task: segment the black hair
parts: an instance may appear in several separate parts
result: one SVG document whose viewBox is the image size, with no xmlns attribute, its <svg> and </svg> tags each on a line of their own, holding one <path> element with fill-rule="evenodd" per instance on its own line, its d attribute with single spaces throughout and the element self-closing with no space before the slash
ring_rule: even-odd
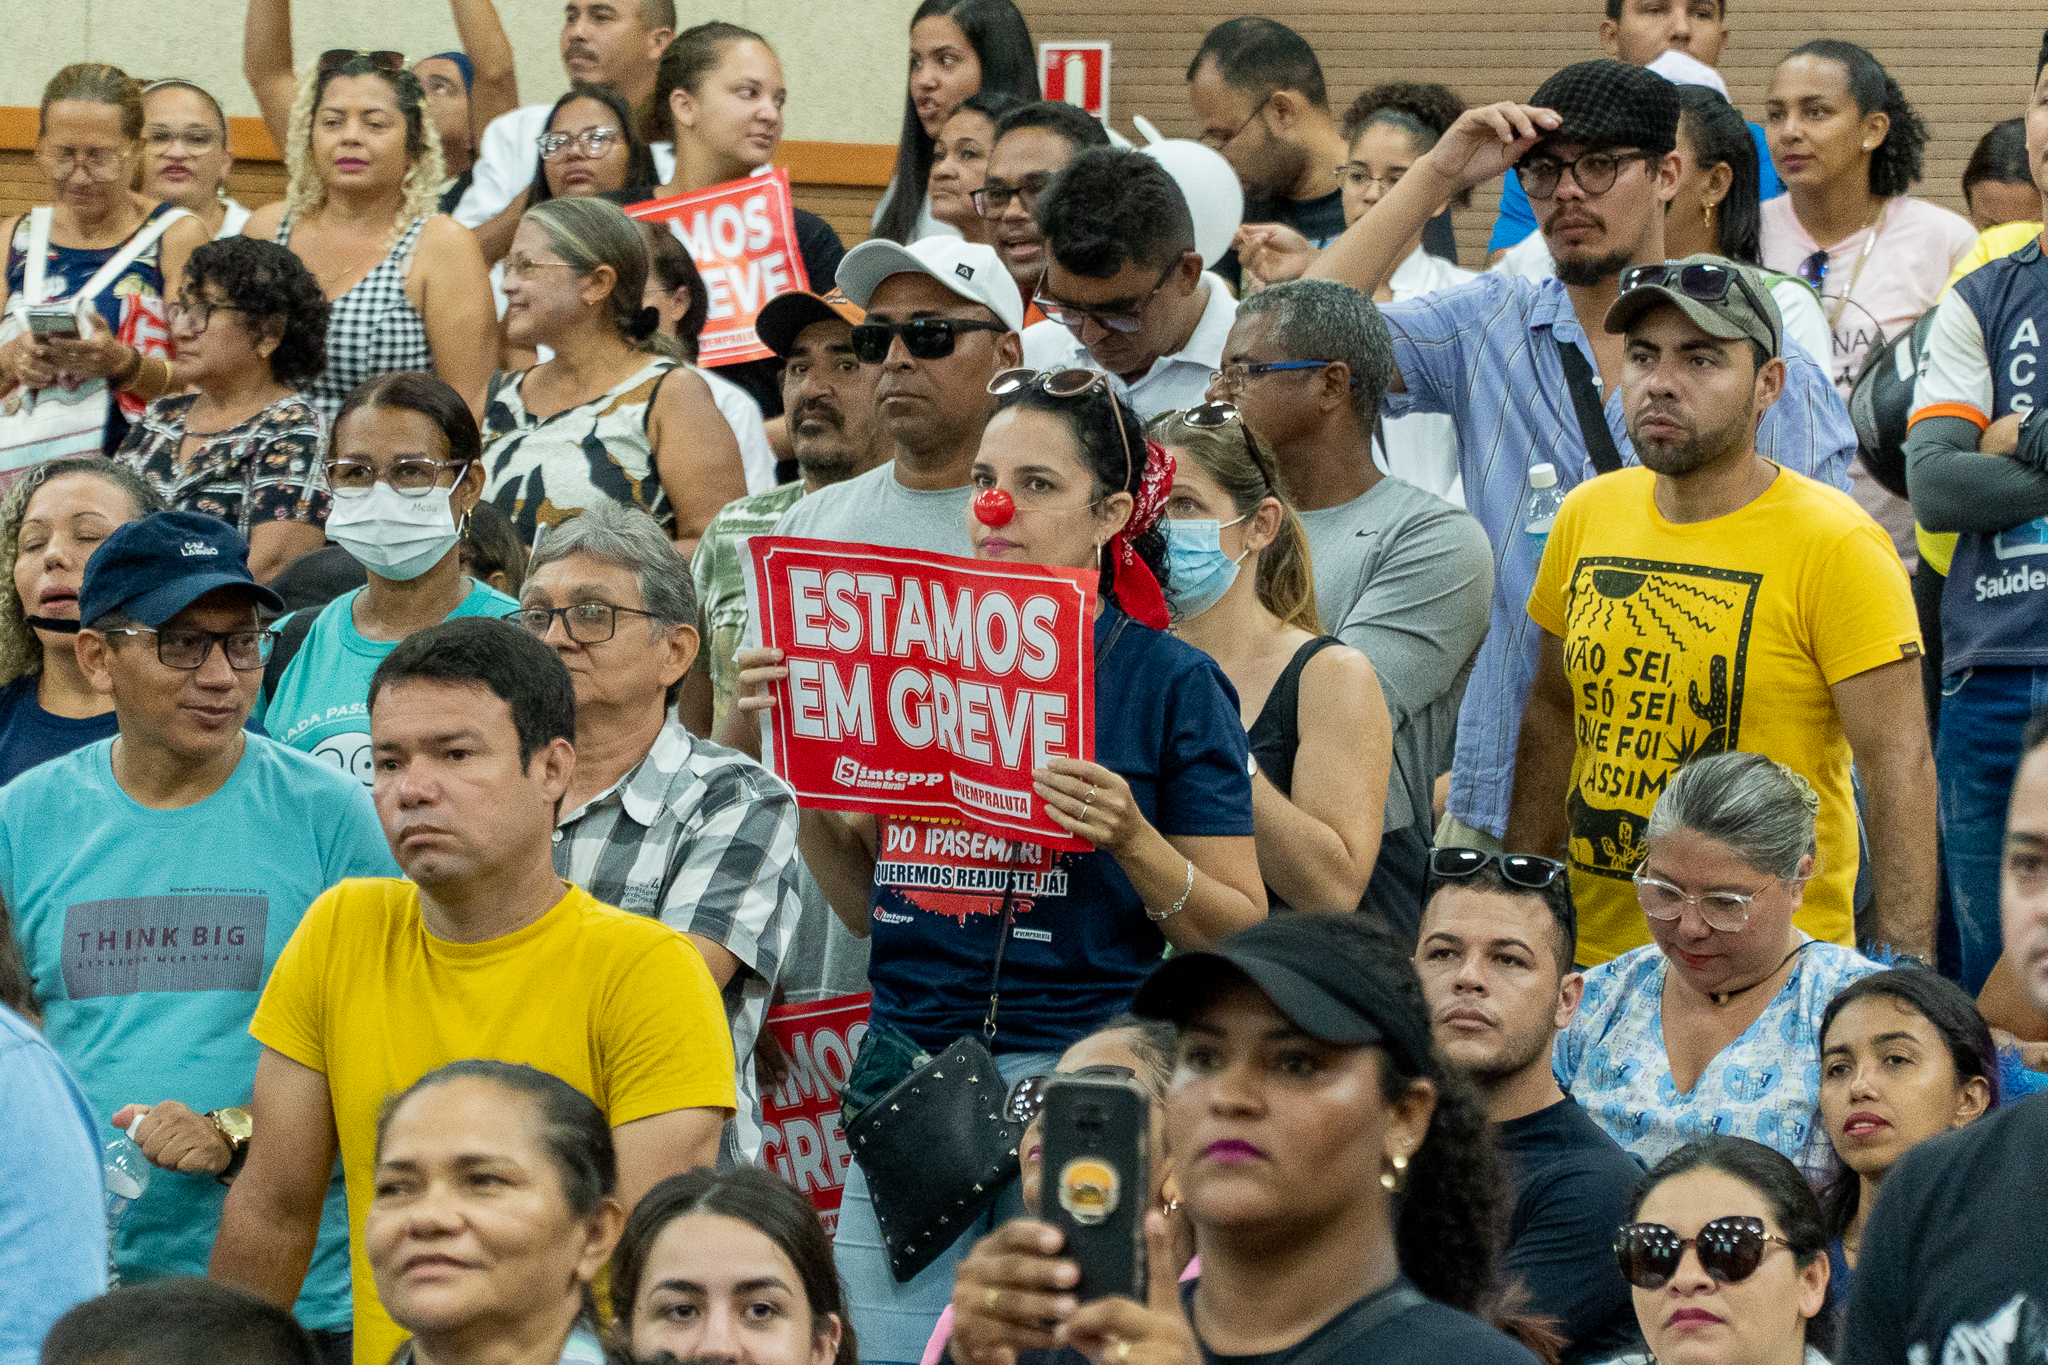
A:
<svg viewBox="0 0 2048 1365">
<path fill-rule="evenodd" d="M 830 1315 L 839 1318 L 841 1334 L 833 1365 L 857 1365 L 859 1355 L 855 1332 L 830 1244 L 810 1203 L 792 1187 L 764 1169 L 744 1164 L 724 1173 L 707 1167 L 668 1177 L 649 1190 L 632 1211 L 610 1262 L 610 1303 L 615 1329 L 621 1337 L 630 1338 L 634 1307 L 652 1249 L 662 1231 L 679 1218 L 701 1212 L 735 1219 L 760 1231 L 789 1259 L 799 1278 L 814 1326 Z"/>
<path fill-rule="evenodd" d="M 556 652 L 521 627 L 490 617 L 456 617 L 408 636 L 377 667 L 367 693 L 372 713 L 383 689 L 411 680 L 482 684 L 508 705 L 518 738 L 520 768 L 526 770 L 534 754 L 557 739 L 575 740 L 575 704 L 572 680 Z"/>
<path fill-rule="evenodd" d="M 1497 858 L 1487 862 L 1474 872 L 1461 877 L 1441 878 L 1432 873 L 1426 882 L 1425 913 L 1428 902 L 1445 889 L 1463 887 L 1491 894 L 1534 899 L 1542 902 L 1551 916 L 1557 970 L 1562 975 L 1574 971 L 1577 939 L 1576 911 L 1568 873 L 1561 872 L 1543 890 L 1522 886 L 1506 880 Z"/>
<path fill-rule="evenodd" d="M 1078 107 L 1063 101 L 1036 100 L 1004 114 L 997 121 L 992 141 L 998 142 L 1012 131 L 1035 128 L 1049 131 L 1065 139 L 1077 153 L 1090 148 L 1106 148 L 1112 145 L 1107 131 L 1101 122 Z"/>
<path fill-rule="evenodd" d="M 313 274 L 295 252 L 273 242 L 238 235 L 210 241 L 192 250 L 185 271 L 185 282 L 203 299 L 205 286 L 212 285 L 223 297 L 224 304 L 242 313 L 241 321 L 253 336 L 274 319 L 282 321 L 280 341 L 268 360 L 273 378 L 291 388 L 302 388 L 325 369 L 330 305 Z"/>
<path fill-rule="evenodd" d="M 368 53 L 359 53 L 331 69 L 317 71 L 308 106 L 316 117 L 327 86 L 337 78 L 373 76 L 385 81 L 393 90 L 395 102 L 405 123 L 405 150 L 408 163 L 416 162 L 427 150 L 427 126 L 424 89 L 418 77 L 407 66 L 394 69 L 379 66 Z"/>
<path fill-rule="evenodd" d="M 50 1329 L 40 1348 L 40 1365 L 322 1365 L 323 1355 L 288 1309 L 206 1278 L 181 1277 L 124 1287 L 72 1307 Z"/>
<path fill-rule="evenodd" d="M 578 100 L 592 100 L 601 103 L 610 111 L 627 146 L 626 186 L 659 185 L 661 181 L 646 140 L 641 134 L 640 122 L 629 103 L 615 87 L 607 83 L 576 81 L 554 104 L 542 126 L 544 133 L 551 129 L 555 118 L 568 103 Z M 545 174 L 545 164 L 536 151 L 535 172 L 528 191 L 528 208 L 554 197 Z"/>
<path fill-rule="evenodd" d="M 1341 127 L 1347 145 L 1354 144 L 1368 127 L 1384 124 L 1400 128 L 1414 140 L 1419 154 L 1429 152 L 1467 107 L 1461 96 L 1445 84 L 1424 82 L 1388 82 L 1363 91 L 1347 109 Z M 1457 194 L 1451 202 L 1458 207 L 1469 207 L 1470 189 Z"/>
<path fill-rule="evenodd" d="M 1128 1032 L 1134 1035 L 1133 1048 L 1145 1066 L 1147 1073 L 1137 1077 L 1157 1102 L 1163 1102 L 1177 1064 L 1178 1028 L 1171 1020 L 1144 1018 L 1127 1012 L 1115 1015 L 1085 1036 L 1090 1038 L 1114 1032 Z"/>
<path fill-rule="evenodd" d="M 1068 272 L 1096 279 L 1110 278 L 1133 262 L 1161 271 L 1196 249 L 1192 216 L 1178 183 L 1156 159 L 1136 150 L 1106 148 L 1084 150 L 1064 167 L 1040 196 L 1036 217 L 1048 253 Z"/>
<path fill-rule="evenodd" d="M 998 411 L 1017 409 L 1044 413 L 1059 418 L 1079 446 L 1083 464 L 1092 477 L 1091 505 L 1118 491 L 1137 497 L 1155 447 L 1149 445 L 1142 426 L 1131 407 L 1101 383 L 1077 398 L 1052 397 L 1033 382 L 999 400 Z M 1169 584 L 1165 535 L 1157 522 L 1129 542 L 1144 565 L 1152 571 L 1164 595 Z M 1099 593 L 1106 601 L 1114 602 L 1114 539 L 1102 549 Z"/>
<path fill-rule="evenodd" d="M 1843 65 L 1850 95 L 1860 115 L 1880 110 L 1889 117 L 1889 129 L 1871 157 L 1869 168 L 1869 191 L 1884 199 L 1902 195 L 1921 178 L 1924 149 L 1929 137 L 1928 128 L 1894 79 L 1868 50 L 1854 43 L 1821 38 L 1792 49 L 1784 60 L 1808 54 Z"/>
<path fill-rule="evenodd" d="M 676 341 L 684 359 L 691 362 L 696 361 L 702 332 L 708 320 L 708 294 L 699 271 L 687 250 L 673 232 L 659 224 L 642 221 L 640 225 L 649 253 L 648 275 L 666 294 L 687 287 L 691 301 L 678 321 Z"/>
<path fill-rule="evenodd" d="M 931 16 L 953 19 L 973 48 L 981 68 L 981 92 L 1007 94 L 1024 103 L 1040 98 L 1035 48 L 1025 19 L 1012 0 L 923 0 L 911 17 L 910 29 Z M 911 95 L 907 92 L 891 191 L 874 236 L 907 244 L 914 232 L 934 156 L 934 141 L 925 131 Z"/>
<path fill-rule="evenodd" d="M 460 542 L 460 557 L 464 572 L 481 581 L 488 580 L 493 573 L 504 573 L 506 580 L 504 593 L 517 599 L 526 575 L 528 552 L 506 513 L 488 500 L 481 500 L 469 512 Z"/>
<path fill-rule="evenodd" d="M 1282 89 L 1298 93 L 1315 108 L 1328 109 L 1327 89 L 1321 67 L 1312 47 L 1299 33 L 1277 20 L 1256 16 L 1242 16 L 1216 25 L 1205 36 L 1187 69 L 1186 80 L 1194 81 L 1204 61 L 1213 57 L 1224 84 L 1261 102 Z"/>
<path fill-rule="evenodd" d="M 228 120 L 217 98 L 197 83 L 181 77 L 165 77 L 146 83 L 142 88 L 141 95 L 144 101 L 160 91 L 167 89 L 182 89 L 198 95 L 210 107 L 225 142 L 229 134 Z"/>
<path fill-rule="evenodd" d="M 1728 259 L 1761 268 L 1759 166 L 1756 144 L 1742 115 L 1717 91 L 1705 86 L 1680 85 L 1681 129 L 1702 171 L 1727 164 L 1732 174 L 1729 190 L 1716 209 L 1716 253 Z M 1760 357 L 1759 368 L 1769 357 Z"/>
<path fill-rule="evenodd" d="M 985 89 L 962 100 L 953 112 L 971 112 L 980 114 L 990 122 L 993 129 L 1007 115 L 1026 106 L 1028 101 L 1008 92 Z"/>
<path fill-rule="evenodd" d="M 654 92 L 642 115 L 641 136 L 648 143 L 674 141 L 675 132 L 670 96 L 679 88 L 695 96 L 705 76 L 720 66 L 729 45 L 749 41 L 771 47 L 760 33 L 728 22 L 713 21 L 690 27 L 674 37 L 659 62 Z"/>
<path fill-rule="evenodd" d="M 1747 1138 L 1717 1135 L 1691 1142 L 1661 1159 L 1639 1182 L 1628 1206 L 1627 1221 L 1636 1222 L 1650 1193 L 1666 1181 L 1699 1169 L 1718 1171 L 1751 1187 L 1766 1201 L 1782 1235 L 1801 1268 L 1826 1255 L 1830 1239 L 1817 1198 L 1797 1166 L 1778 1151 Z M 1805 1321 L 1805 1343 L 1827 1356 L 1833 1343 L 1833 1317 L 1830 1306 L 1835 1286 L 1831 1284 L 1819 1312 Z"/>
<path fill-rule="evenodd" d="M 2016 117 L 1994 124 L 1975 145 L 1962 174 L 1961 187 L 1966 199 L 1974 185 L 1984 181 L 2031 186 L 2035 184 L 2027 151 L 2024 118 Z"/>
<path fill-rule="evenodd" d="M 425 371 L 398 370 L 365 381 L 349 393 L 329 429 L 329 450 L 339 454 L 338 434 L 346 420 L 362 409 L 375 408 L 415 412 L 429 419 L 440 430 L 447 447 L 446 457 L 450 462 L 472 463 L 482 459 L 482 441 L 479 427 L 465 399 L 446 382 Z"/>
<path fill-rule="evenodd" d="M 609 1117 L 593 1100 L 557 1076 L 523 1063 L 476 1058 L 451 1061 L 430 1071 L 381 1105 L 376 1119 L 376 1154 L 379 1161 L 391 1119 L 416 1093 L 459 1079 L 485 1080 L 534 1101 L 544 1148 L 560 1179 L 563 1196 L 573 1213 L 581 1218 L 593 1212 L 617 1191 L 617 1164 Z"/>
<path fill-rule="evenodd" d="M 2029 754 L 2048 740 L 2048 707 L 2044 707 L 2031 715 L 2022 733 L 2022 754 Z"/>
<path fill-rule="evenodd" d="M 1882 971 L 1859 979 L 1840 991 L 1826 1006 L 1818 1032 L 1822 1072 L 1826 1067 L 1825 1051 L 1828 1032 L 1841 1012 L 1851 1003 L 1865 998 L 1883 998 L 1905 1004 L 1929 1022 L 1945 1042 L 1959 1085 L 1974 1077 L 1984 1077 L 1989 1087 L 1989 1110 L 2000 1103 L 2000 1071 L 1997 1050 L 1988 1026 L 1973 1000 L 1958 986 L 1925 967 L 1909 966 Z M 1830 1238 L 1841 1237 L 1855 1217 L 1860 1203 L 1861 1177 L 1846 1167 L 1819 1192 L 1826 1231 Z"/>
<path fill-rule="evenodd" d="M 1619 22 L 1623 15 L 1625 0 L 1606 0 L 1605 7 L 1605 16 L 1608 20 Z M 1717 17 L 1725 20 L 1727 12 L 1727 5 L 1726 0 L 1717 0 Z"/>
</svg>

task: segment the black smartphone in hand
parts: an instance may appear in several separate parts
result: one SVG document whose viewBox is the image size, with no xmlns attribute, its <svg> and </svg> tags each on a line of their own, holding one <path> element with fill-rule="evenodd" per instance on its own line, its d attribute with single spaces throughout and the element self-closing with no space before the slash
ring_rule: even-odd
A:
<svg viewBox="0 0 2048 1365">
<path fill-rule="evenodd" d="M 1150 1096 L 1135 1080 L 1113 1077 L 1055 1076 L 1045 1092 L 1040 1217 L 1062 1230 L 1066 1255 L 1080 1266 L 1077 1298 L 1084 1302 L 1121 1294 L 1143 1303 L 1148 1289 L 1144 1221 L 1149 1205 Z"/>
</svg>

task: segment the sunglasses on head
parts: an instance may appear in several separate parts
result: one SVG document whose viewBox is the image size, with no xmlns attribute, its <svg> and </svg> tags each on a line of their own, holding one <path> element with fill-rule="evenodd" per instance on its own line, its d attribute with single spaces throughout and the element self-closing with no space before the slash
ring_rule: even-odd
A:
<svg viewBox="0 0 2048 1365">
<path fill-rule="evenodd" d="M 1079 1068 L 1073 1071 L 1047 1073 L 1022 1079 L 1012 1087 L 1006 1102 L 1006 1116 L 1012 1123 L 1027 1124 L 1033 1121 L 1042 1110 L 1049 1087 L 1056 1082 L 1076 1078 L 1098 1078 L 1135 1079 L 1136 1073 L 1132 1068 L 1113 1065 L 1093 1065 Z"/>
<path fill-rule="evenodd" d="M 1027 366 L 1000 371 L 988 382 L 987 393 L 1000 399 L 1009 397 L 1032 387 L 1055 399 L 1078 399 L 1098 391 L 1110 400 L 1112 414 L 1126 460 L 1125 486 L 1130 487 L 1134 465 L 1128 438 L 1106 372 L 1076 368 L 1036 371 Z"/>
<path fill-rule="evenodd" d="M 1265 482 L 1268 490 L 1277 495 L 1279 488 L 1277 476 L 1244 420 L 1240 409 L 1230 401 L 1217 400 L 1206 402 L 1174 413 L 1162 414 L 1149 429 L 1156 433 L 1165 422 L 1177 420 L 1187 427 L 1204 430 L 1217 430 L 1236 426 L 1242 435 L 1248 457 Z"/>
<path fill-rule="evenodd" d="M 1684 265 L 1674 262 L 1635 265 L 1622 273 L 1620 287 L 1623 294 L 1638 287 L 1659 286 L 1675 289 L 1695 301 L 1715 305 L 1724 302 L 1732 286 L 1738 288 L 1756 315 L 1771 331 L 1775 350 L 1779 349 L 1776 329 L 1771 327 L 1768 311 L 1741 271 L 1725 266 L 1698 262 Z"/>
<path fill-rule="evenodd" d="M 886 360 L 893 338 L 900 336 L 912 358 L 920 360 L 938 360 L 953 355 L 960 333 L 976 331 L 1004 332 L 1010 329 L 1000 322 L 975 319 L 920 318 L 900 323 L 864 322 L 853 327 L 851 343 L 855 358 L 864 364 L 880 364 Z"/>
<path fill-rule="evenodd" d="M 1663 1287 L 1677 1272 L 1686 1246 L 1695 1247 L 1701 1269 L 1719 1283 L 1741 1282 L 1756 1272 L 1772 1244 L 1792 1249 L 1787 1239 L 1768 1232 L 1760 1219 L 1747 1216 L 1728 1216 L 1707 1222 L 1695 1238 L 1682 1238 L 1667 1226 L 1654 1223 L 1637 1223 L 1624 1226 L 1618 1232 L 1614 1247 L 1621 1273 L 1633 1286 L 1651 1291 Z"/>
<path fill-rule="evenodd" d="M 1473 875 L 1491 863 L 1498 863 L 1504 879 L 1513 885 L 1532 890 L 1545 890 L 1568 870 L 1563 862 L 1535 855 L 1495 854 L 1472 848 L 1446 847 L 1433 849 L 1430 858 L 1430 873 L 1439 879 L 1455 879 Z"/>
<path fill-rule="evenodd" d="M 323 74 L 332 72 L 359 58 L 367 60 L 373 68 L 380 71 L 393 72 L 405 70 L 404 53 L 390 50 L 372 50 L 337 48 L 324 51 L 318 60 L 318 71 Z"/>
</svg>

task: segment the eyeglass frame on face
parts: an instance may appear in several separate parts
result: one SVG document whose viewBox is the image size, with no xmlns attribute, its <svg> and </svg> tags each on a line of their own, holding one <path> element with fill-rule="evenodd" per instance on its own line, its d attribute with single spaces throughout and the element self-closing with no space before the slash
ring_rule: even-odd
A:
<svg viewBox="0 0 2048 1365">
<path fill-rule="evenodd" d="M 1390 192 L 1412 167 L 1402 167 L 1386 176 L 1373 175 L 1363 163 L 1353 160 L 1341 164 L 1333 169 L 1341 188 L 1346 186 L 1357 187 L 1366 184 L 1384 184 L 1386 192 Z"/>
<path fill-rule="evenodd" d="M 278 632 L 262 629 L 247 631 L 218 632 L 186 627 L 170 629 L 135 626 L 109 629 L 99 632 L 105 635 L 155 635 L 158 663 L 179 671 L 194 672 L 205 666 L 217 642 L 231 669 L 238 672 L 255 672 L 265 667 L 278 637 Z M 190 639 L 180 637 L 204 637 L 197 659 L 188 664 L 174 662 L 165 656 L 166 647 L 190 643 Z M 257 658 L 254 664 L 236 664 L 232 641 L 254 639 Z"/>
<path fill-rule="evenodd" d="M 111 183 L 118 180 L 121 166 L 134 152 L 134 146 L 121 147 L 65 148 L 37 149 L 36 157 L 53 182 L 69 181 L 82 168 L 91 183 Z"/>
<path fill-rule="evenodd" d="M 1249 379 L 1273 373 L 1326 368 L 1347 362 L 1332 360 L 1294 360 L 1290 361 L 1255 362 L 1242 361 L 1226 363 L 1221 369 L 1211 372 L 1210 381 L 1212 386 L 1220 383 L 1229 392 L 1241 392 Z M 1361 380 L 1354 374 L 1349 380 L 1350 386 L 1355 387 Z M 1233 377 L 1232 370 L 1239 372 Z"/>
<path fill-rule="evenodd" d="M 1528 156 L 1514 166 L 1518 182 L 1530 200 L 1550 200 L 1562 185 L 1564 177 L 1569 172 L 1574 184 L 1589 198 L 1599 197 L 1612 190 L 1626 164 L 1633 161 L 1653 163 L 1661 158 L 1656 154 L 1640 150 L 1618 152 L 1610 149 L 1585 151 L 1568 163 L 1551 154 L 1536 159 L 1556 163 L 1556 177 L 1548 187 L 1540 190 L 1532 182 L 1537 173 Z M 1587 161 L 1612 161 L 1614 174 L 1596 189 L 1582 176 L 1578 168 Z"/>
<path fill-rule="evenodd" d="M 472 461 L 444 461 L 407 457 L 395 460 L 380 474 L 374 462 L 346 459 L 330 459 L 322 462 L 322 472 L 332 496 L 349 499 L 369 495 L 377 482 L 387 483 L 400 496 L 417 499 L 424 497 L 438 485 L 440 471 L 450 469 L 458 470 L 452 487 L 459 485 Z M 333 472 L 338 467 L 346 469 L 363 468 L 372 471 L 370 483 L 365 487 L 344 489 L 334 482 Z M 413 487 L 401 487 L 394 478 L 400 468 L 417 469 L 431 467 L 435 472 L 427 482 Z"/>
<path fill-rule="evenodd" d="M 628 608 L 605 602 L 587 601 L 554 608 L 523 606 L 500 618 L 519 627 L 543 642 L 551 633 L 554 620 L 560 617 L 566 638 L 574 644 L 589 645 L 606 643 L 615 638 L 618 614 L 639 616 L 658 621 L 660 617 L 655 613 L 641 609 Z M 590 612 L 595 608 L 606 613 L 606 632 L 598 638 L 588 638 L 579 634 L 570 617 L 571 612 Z M 540 618 L 540 629 L 535 629 L 535 618 Z"/>
<path fill-rule="evenodd" d="M 1196 139 L 1204 146 L 1220 154 L 1246 132 L 1252 124 L 1259 120 L 1273 97 L 1279 91 L 1275 90 L 1267 93 L 1254 107 L 1250 115 L 1230 136 L 1219 141 L 1212 141 L 1206 134 Z"/>
<path fill-rule="evenodd" d="M 1104 312 L 1091 308 L 1046 297 L 1044 278 L 1034 287 L 1032 301 L 1047 318 L 1077 334 L 1086 323 L 1091 321 L 1104 331 L 1124 336 L 1134 335 L 1143 328 L 1145 313 L 1181 265 L 1184 258 L 1177 258 L 1166 267 L 1155 285 L 1131 311 Z M 1076 314 L 1080 321 L 1070 321 L 1061 314 Z"/>
<path fill-rule="evenodd" d="M 535 270 L 542 268 L 567 268 L 573 271 L 578 268 L 567 262 L 557 261 L 540 261 L 524 257 L 515 257 L 508 255 L 502 262 L 502 279 L 506 282 L 521 282 Z"/>
<path fill-rule="evenodd" d="M 1137 1075 L 1133 1068 L 1110 1064 L 1083 1066 L 1073 1071 L 1055 1071 L 1022 1078 L 1011 1087 L 1005 1099 L 1004 1114 L 1011 1122 L 1028 1125 L 1042 1112 L 1049 1087 L 1063 1080 L 1075 1078 L 1108 1078 L 1135 1080 Z"/>
<path fill-rule="evenodd" d="M 1631 875 L 1639 905 L 1647 918 L 1664 924 L 1681 921 L 1686 910 L 1696 907 L 1708 928 L 1725 933 L 1739 932 L 1746 927 L 1754 900 L 1776 884 L 1789 884 L 1794 880 L 1775 876 L 1753 892 L 1710 891 L 1694 895 L 1661 878 L 1646 875 L 1640 865 Z M 1644 900 L 1645 887 L 1661 889 L 1679 898 L 1677 913 L 1669 915 L 1656 914 Z M 1741 917 L 1733 923 L 1718 922 L 1708 908 L 1709 899 L 1722 902 L 1722 909 L 1733 905 Z"/>
<path fill-rule="evenodd" d="M 886 362 L 895 339 L 900 336 L 909 355 L 915 360 L 928 361 L 945 359 L 954 354 L 962 332 L 988 331 L 1000 334 L 1010 330 L 1007 324 L 997 320 L 943 317 L 915 317 L 901 322 L 882 322 L 864 321 L 853 326 L 849 342 L 856 360 L 863 364 L 881 364 Z M 867 358 L 874 350 L 863 342 L 886 330 L 889 335 L 874 359 Z M 913 340 L 913 336 L 935 336 L 938 340 Z"/>
<path fill-rule="evenodd" d="M 1039 171 L 1027 173 L 1023 181 L 1039 180 L 1037 185 L 1021 184 L 1014 188 L 999 185 L 994 187 L 986 185 L 969 193 L 969 199 L 977 215 L 986 221 L 998 221 L 1006 214 L 1011 198 L 1019 199 L 1026 217 L 1035 216 L 1036 200 L 1049 186 L 1058 172 Z M 989 207 L 992 196 L 1001 196 L 1000 202 L 994 204 L 992 212 Z"/>
<path fill-rule="evenodd" d="M 1613 1248 L 1621 1274 L 1632 1286 L 1652 1293 L 1663 1288 L 1677 1275 L 1687 1247 L 1692 1247 L 1703 1272 L 1717 1283 L 1742 1283 L 1757 1272 L 1774 1244 L 1797 1254 L 1797 1248 L 1785 1237 L 1769 1232 L 1762 1220 L 1751 1215 L 1728 1215 L 1706 1222 L 1695 1237 L 1680 1238 L 1667 1225 L 1647 1222 L 1630 1223 L 1618 1228 Z M 1631 1243 L 1631 1234 L 1662 1234 L 1668 1245 L 1675 1242 L 1677 1253 L 1666 1273 L 1647 1269 L 1644 1276 L 1656 1282 L 1645 1283 L 1630 1272 L 1631 1258 L 1641 1254 Z M 1722 1233 L 1733 1232 L 1756 1240 L 1760 1245 L 1755 1261 L 1739 1274 L 1731 1273 L 1735 1267 L 1708 1265 L 1710 1259 L 1718 1263 L 1734 1253 L 1732 1246 L 1726 1251 L 1702 1252 L 1702 1245 L 1717 1228 Z"/>
<path fill-rule="evenodd" d="M 195 337 L 205 334 L 210 326 L 212 316 L 219 312 L 243 313 L 248 311 L 232 304 L 219 304 L 203 301 L 196 304 L 188 303 L 182 295 L 170 303 L 167 309 L 167 323 L 174 331 L 178 330 L 186 317 L 196 314 L 199 320 L 196 325 L 185 329 L 185 335 Z"/>
<path fill-rule="evenodd" d="M 144 145 L 154 150 L 175 144 L 191 148 L 195 155 L 204 155 L 223 146 L 225 141 L 216 129 L 200 125 L 189 125 L 182 130 L 159 124 L 145 127 L 142 137 Z"/>
<path fill-rule="evenodd" d="M 588 159 L 597 160 L 606 156 L 612 146 L 625 147 L 627 139 L 623 131 L 617 127 L 607 124 L 584 129 L 577 133 L 550 131 L 537 136 L 535 142 L 541 160 L 546 163 L 556 160 L 573 145 Z M 592 146 L 593 140 L 601 142 L 603 147 Z"/>
</svg>

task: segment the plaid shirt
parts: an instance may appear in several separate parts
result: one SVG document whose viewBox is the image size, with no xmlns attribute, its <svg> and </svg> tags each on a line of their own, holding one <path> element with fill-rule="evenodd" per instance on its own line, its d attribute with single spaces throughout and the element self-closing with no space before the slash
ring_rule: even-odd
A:
<svg viewBox="0 0 2048 1365">
<path fill-rule="evenodd" d="M 797 802 L 785 784 L 747 756 L 694 736 L 671 716 L 645 758 L 617 784 L 560 820 L 553 849 L 556 872 L 604 902 L 721 944 L 743 964 L 722 992 L 732 1031 L 739 1099 L 728 1143 L 736 1157 L 758 1162 L 763 1141 L 752 1051 L 800 915 Z"/>
</svg>

